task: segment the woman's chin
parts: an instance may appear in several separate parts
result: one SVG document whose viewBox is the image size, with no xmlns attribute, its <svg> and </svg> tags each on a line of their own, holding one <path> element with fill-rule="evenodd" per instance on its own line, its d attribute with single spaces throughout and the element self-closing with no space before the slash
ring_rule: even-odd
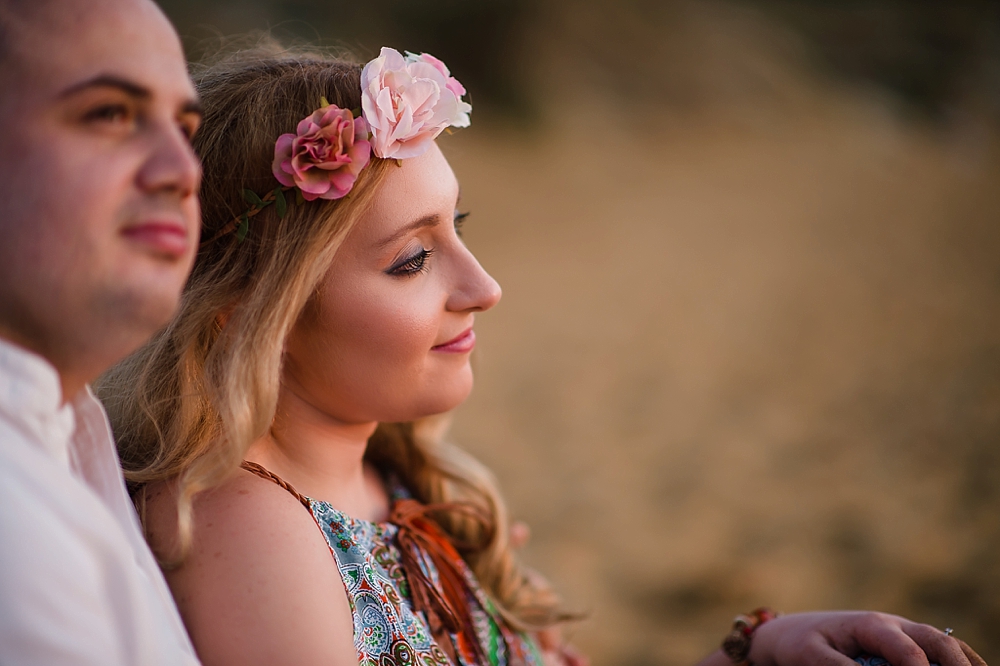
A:
<svg viewBox="0 0 1000 666">
<path fill-rule="evenodd" d="M 449 412 L 460 406 L 468 398 L 471 393 L 473 385 L 471 373 L 469 373 L 467 380 L 446 387 L 441 387 L 432 393 L 429 391 L 425 393 L 413 411 L 413 417 L 406 420 L 413 420 L 438 415 Z"/>
</svg>

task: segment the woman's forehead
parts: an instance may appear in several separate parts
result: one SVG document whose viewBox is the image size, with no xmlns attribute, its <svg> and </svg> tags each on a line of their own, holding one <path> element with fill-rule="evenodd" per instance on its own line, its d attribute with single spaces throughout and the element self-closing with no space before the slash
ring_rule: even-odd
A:
<svg viewBox="0 0 1000 666">
<path fill-rule="evenodd" d="M 375 196 L 364 225 L 374 239 L 388 236 L 417 221 L 432 215 L 450 215 L 458 199 L 459 184 L 448 162 L 435 143 L 431 148 L 421 156 L 401 160 L 398 167 L 390 167 Z"/>
</svg>

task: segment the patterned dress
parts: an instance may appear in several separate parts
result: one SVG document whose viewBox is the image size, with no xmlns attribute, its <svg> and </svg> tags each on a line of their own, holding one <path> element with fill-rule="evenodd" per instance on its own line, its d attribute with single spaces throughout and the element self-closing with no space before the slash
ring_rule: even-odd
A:
<svg viewBox="0 0 1000 666">
<path fill-rule="evenodd" d="M 362 666 L 541 666 L 542 660 L 533 642 L 525 634 L 513 631 L 505 624 L 465 563 L 458 557 L 456 563 L 468 584 L 467 603 L 479 649 L 469 645 L 462 635 L 449 634 L 452 644 L 447 651 L 435 642 L 424 614 L 414 610 L 410 587 L 397 540 L 399 527 L 392 523 L 374 523 L 349 517 L 326 502 L 302 496 L 281 479 L 256 464 L 244 463 L 244 469 L 277 483 L 296 496 L 312 515 L 330 548 L 343 579 L 354 622 L 354 643 Z M 417 553 L 417 559 L 426 578 L 437 583 L 438 572 L 431 557 Z M 393 504 L 410 498 L 408 492 L 398 484 L 391 484 Z M 449 653 L 457 656 L 457 665 L 448 657 Z"/>
</svg>

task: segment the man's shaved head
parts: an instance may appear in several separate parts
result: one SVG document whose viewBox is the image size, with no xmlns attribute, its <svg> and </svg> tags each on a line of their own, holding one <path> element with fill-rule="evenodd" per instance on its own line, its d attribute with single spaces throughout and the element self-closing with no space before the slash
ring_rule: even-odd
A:
<svg viewBox="0 0 1000 666">
<path fill-rule="evenodd" d="M 8 59 L 11 55 L 11 42 L 20 24 L 25 21 L 26 6 L 33 4 L 22 0 L 4 0 L 0 5 L 0 67 L 8 67 Z"/>
<path fill-rule="evenodd" d="M 6 5 L 0 5 L 0 66 L 5 63 L 8 53 L 8 45 L 10 37 L 10 28 L 8 24 L 10 23 L 9 11 Z"/>
<path fill-rule="evenodd" d="M 0 76 L 23 61 L 23 56 L 30 56 L 31 49 L 44 48 L 48 40 L 65 38 L 65 29 L 71 30 L 82 21 L 95 14 L 107 16 L 112 16 L 126 8 L 133 12 L 137 10 L 148 15 L 160 15 L 164 24 L 170 25 L 160 8 L 151 0 L 0 0 Z"/>
<path fill-rule="evenodd" d="M 50 23 L 57 11 L 53 5 L 57 3 L 52 0 L 0 0 L 0 67 L 7 67 L 11 65 L 18 54 L 18 47 L 22 46 L 18 38 L 24 38 L 32 25 Z"/>
</svg>

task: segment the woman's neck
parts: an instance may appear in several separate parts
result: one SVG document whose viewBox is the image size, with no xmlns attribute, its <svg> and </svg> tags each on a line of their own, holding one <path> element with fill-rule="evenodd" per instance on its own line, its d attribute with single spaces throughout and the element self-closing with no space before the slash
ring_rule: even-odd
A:
<svg viewBox="0 0 1000 666">
<path fill-rule="evenodd" d="M 289 483 L 299 492 L 311 498 L 328 502 L 335 508 L 350 516 L 375 522 L 384 520 L 388 513 L 388 497 L 381 478 L 376 470 L 363 462 L 368 440 L 377 426 L 376 422 L 346 423 L 317 408 L 295 392 L 283 386 L 280 392 L 275 417 L 270 432 L 251 446 L 245 458 L 263 466 Z"/>
</svg>

